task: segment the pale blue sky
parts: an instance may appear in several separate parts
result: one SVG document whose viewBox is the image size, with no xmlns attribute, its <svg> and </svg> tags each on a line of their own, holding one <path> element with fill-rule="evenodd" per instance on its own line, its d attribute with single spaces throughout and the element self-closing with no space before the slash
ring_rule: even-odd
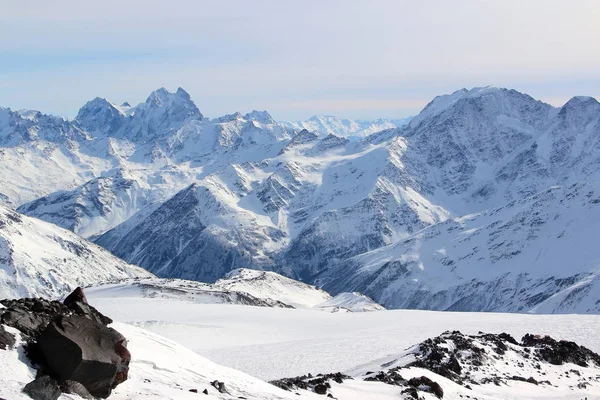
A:
<svg viewBox="0 0 600 400">
<path fill-rule="evenodd" d="M 152 90 L 163 86 L 168 89 L 185 88 L 205 115 L 213 117 L 236 111 L 267 109 L 277 119 L 303 119 L 315 114 L 331 114 L 352 118 L 401 117 L 417 113 L 432 97 L 464 87 L 492 85 L 514 88 L 558 106 L 574 95 L 600 96 L 600 23 L 600 2 L 593 0 L 412 1 L 392 0 L 292 0 L 145 1 L 105 0 L 98 2 L 75 0 L 56 1 L 0 0 L 0 107 L 29 108 L 72 117 L 84 102 L 100 95 L 118 103 L 128 101 L 133 104 L 143 101 Z"/>
</svg>

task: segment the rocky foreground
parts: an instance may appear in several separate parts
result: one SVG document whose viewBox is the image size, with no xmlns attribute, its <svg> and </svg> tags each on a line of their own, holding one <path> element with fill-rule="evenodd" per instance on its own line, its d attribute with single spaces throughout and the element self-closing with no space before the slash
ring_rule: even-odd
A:
<svg viewBox="0 0 600 400">
<path fill-rule="evenodd" d="M 399 354 L 374 361 L 343 372 L 304 376 L 274 381 L 269 384 L 235 370 L 219 366 L 167 339 L 127 324 L 115 323 L 88 304 L 82 290 L 78 288 L 62 302 L 32 299 L 0 300 L 0 400 L 50 400 L 80 398 L 89 399 L 110 397 L 116 400 L 166 399 L 179 400 L 202 398 L 228 400 L 234 399 L 277 400 L 334 398 L 344 400 L 368 398 L 377 400 L 398 399 L 490 399 L 524 398 L 598 399 L 600 391 L 600 355 L 576 343 L 528 333 L 519 341 L 507 333 L 467 335 L 457 331 L 449 331 L 413 346 Z"/>
<path fill-rule="evenodd" d="M 286 390 L 298 392 L 309 391 L 335 398 L 335 393 L 349 381 L 360 380 L 367 382 L 379 382 L 401 388 L 402 399 L 444 398 L 444 387 L 450 381 L 462 387 L 472 394 L 469 398 L 477 398 L 478 388 L 487 385 L 508 387 L 517 382 L 524 382 L 532 387 L 582 389 L 597 388 L 600 392 L 600 355 L 571 341 L 558 341 L 550 337 L 527 334 L 519 342 L 507 333 L 467 335 L 455 330 L 427 340 L 409 349 L 403 354 L 395 358 L 380 360 L 344 373 L 309 375 L 272 381 L 274 385 Z"/>
<path fill-rule="evenodd" d="M 116 386 L 127 380 L 131 355 L 127 348 L 127 342 L 124 336 L 114 329 L 107 326 L 113 321 L 88 304 L 81 288 L 78 288 L 62 302 L 31 298 L 0 301 L 3 307 L 0 311 L 0 322 L 9 327 L 18 330 L 22 339 L 26 341 L 25 350 L 27 356 L 37 368 L 37 377 L 23 388 L 23 392 L 36 400 L 55 400 L 63 393 L 75 394 L 85 399 L 107 398 Z M 0 349 L 15 346 L 15 336 L 0 325 Z"/>
</svg>

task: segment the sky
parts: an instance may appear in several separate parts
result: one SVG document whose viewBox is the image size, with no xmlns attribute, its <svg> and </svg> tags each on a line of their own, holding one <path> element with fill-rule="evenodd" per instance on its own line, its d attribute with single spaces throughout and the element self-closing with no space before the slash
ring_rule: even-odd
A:
<svg viewBox="0 0 600 400">
<path fill-rule="evenodd" d="M 162 86 L 172 91 L 183 86 L 205 116 L 215 117 L 236 111 L 267 110 L 277 119 L 302 120 L 316 114 L 330 114 L 348 118 L 399 118 L 418 113 L 433 97 L 463 88 L 491 85 L 516 89 L 559 107 L 574 95 L 600 96 L 600 2 L 596 0 L 408 0 L 216 0 L 144 0 L 62 1 L 0 0 L 0 106 L 16 109 L 28 108 L 73 118 L 81 105 L 95 97 L 104 97 L 115 103 L 144 101 L 150 92 Z"/>
</svg>

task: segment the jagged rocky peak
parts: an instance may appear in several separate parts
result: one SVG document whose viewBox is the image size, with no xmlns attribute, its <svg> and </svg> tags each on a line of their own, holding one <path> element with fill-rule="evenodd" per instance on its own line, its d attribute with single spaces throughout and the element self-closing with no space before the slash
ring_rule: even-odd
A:
<svg viewBox="0 0 600 400">
<path fill-rule="evenodd" d="M 116 131 L 121 127 L 126 118 L 122 111 L 117 108 L 110 102 L 104 98 L 96 97 L 96 98 L 86 103 L 79 111 L 76 117 L 76 120 L 79 125 L 88 131 L 94 133 L 100 133 L 104 134 Z"/>
<path fill-rule="evenodd" d="M 172 93 L 163 87 L 161 87 L 150 94 L 145 103 L 153 107 L 170 108 L 179 108 L 187 110 L 189 112 L 189 116 L 202 116 L 192 100 L 189 94 L 183 89 L 180 86 L 175 93 Z"/>
<path fill-rule="evenodd" d="M 575 128 L 581 129 L 582 128 L 593 119 L 597 120 L 600 113 L 600 103 L 595 98 L 586 96 L 575 96 L 568 101 L 564 106 L 560 108 L 559 114 L 559 118 L 566 121 L 571 121 Z"/>
<path fill-rule="evenodd" d="M 234 113 L 225 115 L 214 119 L 213 121 L 219 123 L 225 123 L 244 119 L 244 117 L 240 112 L 236 112 Z"/>
<path fill-rule="evenodd" d="M 318 143 L 313 149 L 314 152 L 322 152 L 336 148 L 342 147 L 349 143 L 349 139 L 343 137 L 337 136 L 331 133 L 321 140 Z"/>
<path fill-rule="evenodd" d="M 165 138 L 174 133 L 191 120 L 201 120 L 204 118 L 192 100 L 187 92 L 180 88 L 173 94 L 163 87 L 150 94 L 145 102 L 131 108 L 127 112 L 132 118 L 128 118 L 124 128 L 118 131 L 115 135 L 124 137 L 130 140 L 138 142 L 149 142 Z"/>
<path fill-rule="evenodd" d="M 310 141 L 316 140 L 319 136 L 315 133 L 307 130 L 307 129 L 303 129 L 300 131 L 295 135 L 293 137 L 290 143 L 301 144 L 306 143 Z"/>
<path fill-rule="evenodd" d="M 245 118 L 250 120 L 254 120 L 261 123 L 266 124 L 275 124 L 276 122 L 268 112 L 264 110 L 262 111 L 253 110 L 245 115 Z"/>
</svg>

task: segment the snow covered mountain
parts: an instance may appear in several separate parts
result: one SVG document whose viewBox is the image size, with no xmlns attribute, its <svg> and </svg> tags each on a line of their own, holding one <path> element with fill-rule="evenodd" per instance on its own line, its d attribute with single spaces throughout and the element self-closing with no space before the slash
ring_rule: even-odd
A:
<svg viewBox="0 0 600 400">
<path fill-rule="evenodd" d="M 600 263 L 594 243 L 596 226 L 600 223 L 600 193 L 585 183 L 577 183 L 566 187 L 555 187 L 495 209 L 448 220 L 431 226 L 401 241 L 355 257 L 329 271 L 322 278 L 328 290 L 359 290 L 371 296 L 389 308 L 416 308 L 420 309 L 560 313 L 600 313 Z"/>
<path fill-rule="evenodd" d="M 359 120 L 341 119 L 334 116 L 324 115 L 316 115 L 304 121 L 280 121 L 281 124 L 292 129 L 297 130 L 305 129 L 312 132 L 316 132 L 323 136 L 331 134 L 336 136 L 358 138 L 362 138 L 374 133 L 389 129 L 397 128 L 409 122 L 411 117 L 400 119 L 384 119 L 384 118 L 373 120 Z"/>
<path fill-rule="evenodd" d="M 325 301 L 314 306 L 316 308 L 334 312 L 359 312 L 382 311 L 386 309 L 367 296 L 357 292 L 344 292 L 346 293 L 341 293 Z"/>
<path fill-rule="evenodd" d="M 145 279 L 123 280 L 116 283 L 111 283 L 96 285 L 86 288 L 86 295 L 92 299 L 113 299 L 134 298 L 169 299 L 204 304 L 234 304 L 264 307 L 291 307 L 290 305 L 270 298 L 260 298 L 243 291 L 228 290 L 212 284 L 175 279 L 167 279 L 147 278 Z"/>
<path fill-rule="evenodd" d="M 74 122 L 30 112 L 20 114 L 4 109 L 0 124 L 3 146 L 0 150 L 0 165 L 8 172 L 0 177 L 3 202 L 19 206 L 20 211 L 58 224 L 92 238 L 125 261 L 137 264 L 160 276 L 214 282 L 233 269 L 244 268 L 276 271 L 309 283 L 323 283 L 335 293 L 359 290 L 390 307 L 450 308 L 457 294 L 445 294 L 446 300 L 432 300 L 415 290 L 407 300 L 400 291 L 388 290 L 383 282 L 407 288 L 414 276 L 403 276 L 395 263 L 384 272 L 359 266 L 377 264 L 368 258 L 437 227 L 461 220 L 461 216 L 481 214 L 528 199 L 557 185 L 567 189 L 576 182 L 586 182 L 595 193 L 600 176 L 600 105 L 594 98 L 576 97 L 558 109 L 516 91 L 489 87 L 463 90 L 436 98 L 406 125 L 374 133 L 361 140 L 349 140 L 343 135 L 317 133 L 278 125 L 267 112 L 236 113 L 213 119 L 204 117 L 182 88 L 173 94 L 161 88 L 136 107 L 118 106 L 98 98 L 85 105 Z M 517 275 L 544 277 L 515 260 L 505 293 L 496 292 L 497 305 L 464 301 L 461 309 L 526 310 L 566 312 L 573 309 L 596 313 L 597 308 L 584 301 L 537 309 L 532 299 L 513 305 L 506 299 L 521 287 Z M 494 255 L 486 252 L 453 262 L 464 265 L 447 285 L 458 287 L 465 282 L 488 282 L 472 272 L 479 265 L 488 265 L 496 275 Z M 593 246 L 585 259 L 576 254 L 566 269 L 544 275 L 553 280 L 595 273 Z M 559 223 L 572 220 L 585 221 L 577 209 L 556 204 Z M 542 239 L 525 241 L 530 251 L 541 251 Z M 523 300 L 535 295 L 534 285 L 526 285 Z M 572 247 L 565 241 L 556 243 L 566 252 Z M 549 287 L 543 295 L 558 293 Z M 585 224 L 589 232 L 596 232 L 591 224 Z"/>
<path fill-rule="evenodd" d="M 115 283 L 95 284 L 85 289 L 88 297 L 96 301 L 103 299 L 163 299 L 205 304 L 230 304 L 271 307 L 311 309 L 335 312 L 341 311 L 348 312 L 380 311 L 386 309 L 360 293 L 342 293 L 335 297 L 316 287 L 285 277 L 274 272 L 239 269 L 231 272 L 213 284 L 177 279 L 140 278 L 119 280 Z"/>
<path fill-rule="evenodd" d="M 100 247 L 70 232 L 51 224 L 20 214 L 0 205 L 0 298 L 29 297 L 45 297 L 54 298 L 71 291 L 76 287 L 94 284 L 102 281 L 138 277 L 153 277 L 150 273 L 136 266 L 127 264 Z"/>
<path fill-rule="evenodd" d="M 296 308 L 311 308 L 331 299 L 331 295 L 324 291 L 313 286 L 297 281 L 285 277 L 273 272 L 243 269 L 240 269 L 229 272 L 224 278 L 217 281 L 214 286 L 229 290 L 239 291 L 248 293 L 258 298 L 276 300 L 292 306 Z"/>
</svg>

